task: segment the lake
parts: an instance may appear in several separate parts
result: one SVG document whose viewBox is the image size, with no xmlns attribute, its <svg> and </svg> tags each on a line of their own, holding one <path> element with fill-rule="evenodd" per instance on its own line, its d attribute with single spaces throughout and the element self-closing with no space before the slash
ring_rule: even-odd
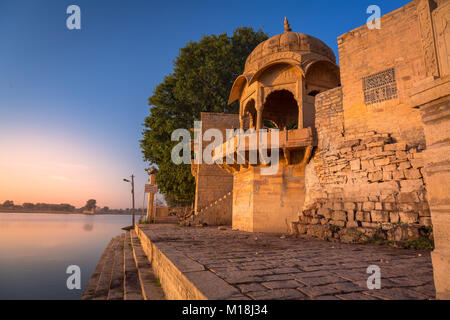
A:
<svg viewBox="0 0 450 320">
<path fill-rule="evenodd" d="M 131 224 L 131 216 L 127 215 L 116 216 L 102 215 L 24 213 L 0 213 L 0 299 L 76 299 L 80 299 L 98 260 L 112 237 L 124 232 L 121 228 Z M 78 265 L 81 270 L 81 290 L 69 290 L 66 284 L 67 278 L 71 275 L 66 273 L 67 267 L 71 265 Z"/>
</svg>

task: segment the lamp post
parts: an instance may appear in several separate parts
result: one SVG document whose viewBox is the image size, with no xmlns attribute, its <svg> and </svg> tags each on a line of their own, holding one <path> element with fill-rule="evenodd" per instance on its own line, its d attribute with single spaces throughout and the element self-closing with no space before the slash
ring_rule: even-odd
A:
<svg viewBox="0 0 450 320">
<path fill-rule="evenodd" d="M 134 228 L 135 224 L 135 204 L 134 187 L 134 175 L 131 175 L 131 181 L 127 179 L 123 179 L 123 181 L 131 183 L 132 203 L 132 228 Z"/>
</svg>

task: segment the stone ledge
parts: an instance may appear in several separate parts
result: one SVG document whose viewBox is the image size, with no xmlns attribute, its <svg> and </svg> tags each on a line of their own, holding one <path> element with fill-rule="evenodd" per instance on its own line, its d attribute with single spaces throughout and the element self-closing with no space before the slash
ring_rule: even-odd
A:
<svg viewBox="0 0 450 320">
<path fill-rule="evenodd" d="M 160 280 L 161 285 L 165 294 L 168 299 L 191 300 L 223 300 L 233 298 L 239 295 L 239 291 L 209 271 L 205 270 L 204 266 L 196 262 L 177 250 L 161 241 L 169 241 L 172 239 L 163 237 L 149 230 L 143 232 L 142 227 L 136 226 L 136 231 L 141 241 L 142 247 L 152 265 L 154 272 Z"/>
</svg>

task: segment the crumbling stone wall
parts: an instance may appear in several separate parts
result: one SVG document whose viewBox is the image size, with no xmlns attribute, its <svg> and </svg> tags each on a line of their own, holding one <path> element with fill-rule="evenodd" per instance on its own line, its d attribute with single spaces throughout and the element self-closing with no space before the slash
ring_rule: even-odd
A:
<svg viewBox="0 0 450 320">
<path fill-rule="evenodd" d="M 428 228 L 431 224 L 430 215 L 423 178 L 423 164 L 422 153 L 425 145 L 409 145 L 404 142 L 397 142 L 387 133 L 345 131 L 344 124 L 341 87 L 318 94 L 316 101 L 316 126 L 318 134 L 319 144 L 306 170 L 306 199 L 304 208 L 299 217 L 299 222 L 294 224 L 294 231 L 300 234 L 306 234 L 323 239 L 338 240 L 345 242 L 363 242 L 375 239 L 394 241 L 415 240 L 428 235 Z"/>
</svg>

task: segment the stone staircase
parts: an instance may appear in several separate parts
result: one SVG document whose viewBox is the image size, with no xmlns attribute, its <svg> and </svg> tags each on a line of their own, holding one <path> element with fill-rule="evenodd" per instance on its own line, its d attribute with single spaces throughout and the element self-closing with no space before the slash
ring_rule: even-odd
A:
<svg viewBox="0 0 450 320">
<path fill-rule="evenodd" d="M 134 230 L 124 233 L 112 239 L 103 253 L 90 279 L 81 299 L 84 300 L 165 300 L 164 294 L 161 288 L 158 280 L 154 275 L 152 268 L 143 250 L 140 242 Z"/>
<path fill-rule="evenodd" d="M 203 207 L 197 210 L 197 214 L 191 213 L 183 217 L 180 222 L 180 225 L 188 226 L 193 225 L 199 224 L 214 225 L 231 225 L 232 204 L 233 192 L 229 191 L 228 193 L 214 201 Z"/>
</svg>

